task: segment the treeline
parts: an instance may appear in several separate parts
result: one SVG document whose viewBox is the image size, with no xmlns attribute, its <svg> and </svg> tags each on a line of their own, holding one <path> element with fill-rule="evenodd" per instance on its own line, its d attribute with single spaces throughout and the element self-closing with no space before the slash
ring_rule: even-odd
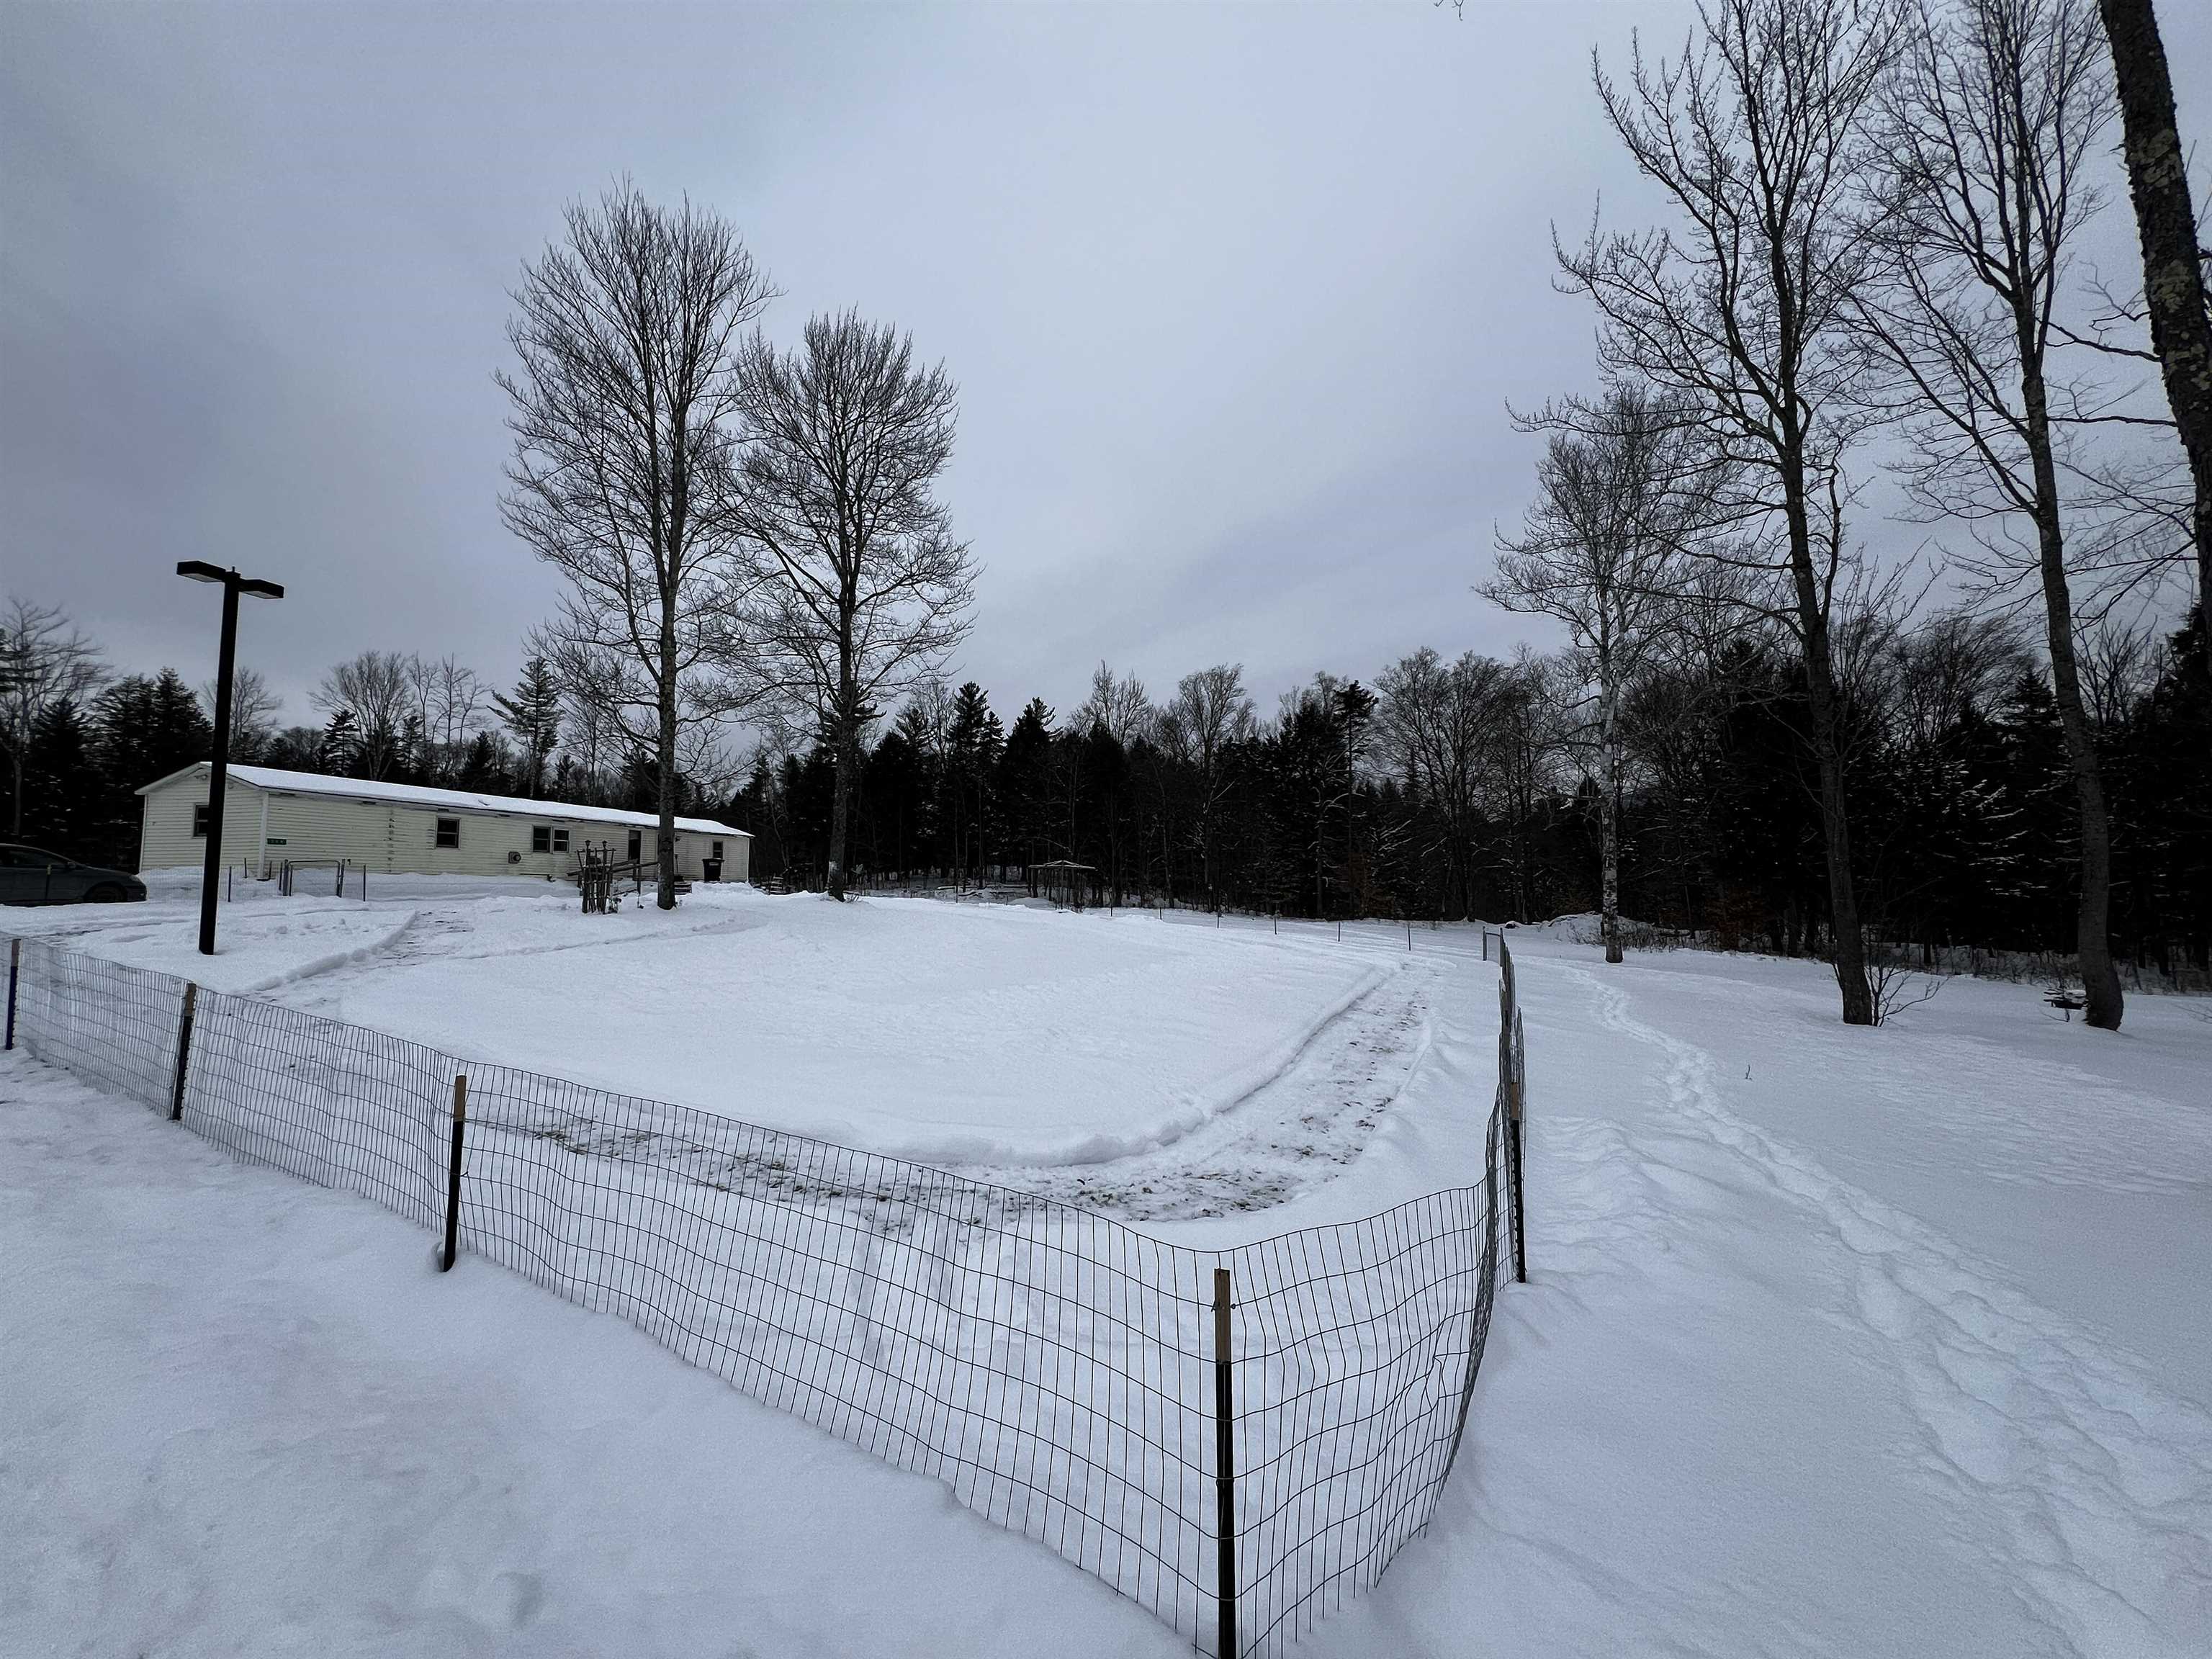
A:
<svg viewBox="0 0 2212 1659">
<path fill-rule="evenodd" d="M 1329 917 L 1538 919 L 1600 907 L 1603 744 L 1577 655 L 1445 658 L 1421 650 L 1364 683 L 1321 674 L 1263 716 L 1234 665 L 1194 672 L 1157 702 L 1136 678 L 1099 670 L 1086 701 L 1066 717 L 1034 698 L 1007 725 L 978 685 L 924 684 L 866 744 L 850 838 L 859 883 L 1024 882 L 1030 866 L 1061 859 L 1090 867 L 1108 901 Z M 1862 621 L 1846 653 L 1847 783 L 1870 938 L 1926 957 L 1944 947 L 2067 953 L 2075 947 L 2077 812 L 2046 668 L 2014 623 L 1949 611 L 1914 622 Z M 1828 919 L 1818 780 L 1808 757 L 1802 668 L 1783 641 L 1736 631 L 1733 647 L 1710 651 L 1692 629 L 1628 681 L 1619 708 L 1620 909 L 1638 921 L 1733 947 L 1819 955 Z M 287 726 L 250 670 L 235 691 L 237 758 L 274 767 L 652 810 L 659 794 L 649 750 L 612 740 L 537 660 L 504 695 L 455 663 L 371 652 L 333 670 L 314 693 L 321 722 Z M 2212 967 L 2212 695 L 2195 622 L 2166 639 L 2108 626 L 2088 636 L 2082 654 L 2114 825 L 2113 947 L 2147 972 Z M 76 639 L 75 680 L 7 731 L 21 730 L 18 839 L 128 868 L 137 852 L 138 787 L 209 755 L 210 687 L 195 690 L 173 670 L 115 677 L 58 617 L 15 606 L 6 655 L 55 681 Z M 757 756 L 735 789 L 714 765 L 676 779 L 681 806 L 752 831 L 754 878 L 822 886 L 829 858 L 835 759 L 823 744 Z"/>
<path fill-rule="evenodd" d="M 659 802 L 659 774 L 648 750 L 622 739 L 613 721 L 534 657 L 507 693 L 456 660 L 370 650 L 332 668 L 310 696 L 317 723 L 281 724 L 282 703 L 255 670 L 239 670 L 233 683 L 232 761 L 319 774 L 652 811 Z M 139 844 L 139 787 L 210 757 L 214 684 L 191 687 L 176 670 L 118 674 L 61 614 L 15 598 L 0 617 L 0 745 L 9 763 L 8 836 L 100 864 L 134 867 Z M 678 777 L 682 810 L 713 811 L 727 796 L 724 780 Z"/>
<path fill-rule="evenodd" d="M 1570 658 L 1446 659 L 1422 650 L 1364 684 L 1320 675 L 1262 719 L 1233 665 L 1194 673 L 1157 706 L 1137 681 L 1100 669 L 1086 702 L 1066 720 L 1033 699 L 1007 727 L 978 685 L 924 689 L 867 749 L 852 834 L 860 883 L 1022 882 L 1030 866 L 1060 859 L 1090 866 L 1110 902 L 1229 908 L 1303 917 L 1539 918 L 1598 908 L 1601 747 Z M 2008 623 L 1947 612 L 1861 634 L 1847 680 L 1848 776 L 1871 938 L 1926 955 L 1945 947 L 2067 952 L 2074 949 L 2074 796 L 2045 669 Z M 1778 643 L 1651 664 L 1626 690 L 1621 716 L 1620 908 L 1642 923 L 1701 934 L 1724 946 L 1809 955 L 1824 951 L 1827 887 L 1817 780 L 1808 756 L 1802 669 Z M 2212 945 L 2212 700 L 2192 624 L 2165 642 L 2114 629 L 2097 640 L 2094 700 L 2121 848 L 2113 916 L 2116 949 L 2149 969 L 2206 966 Z M 833 764 L 821 746 L 756 763 L 726 816 L 754 833 L 754 876 L 819 886 L 826 873 Z"/>
</svg>

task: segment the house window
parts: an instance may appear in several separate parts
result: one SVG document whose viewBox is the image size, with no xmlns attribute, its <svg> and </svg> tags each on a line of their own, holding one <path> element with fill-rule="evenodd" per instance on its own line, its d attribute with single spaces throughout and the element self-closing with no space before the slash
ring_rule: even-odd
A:
<svg viewBox="0 0 2212 1659">
<path fill-rule="evenodd" d="M 567 853 L 569 846 L 569 830 L 565 827 L 555 827 L 551 835 L 551 849 L 556 853 Z"/>
<path fill-rule="evenodd" d="M 458 817 L 440 817 L 435 820 L 434 845 L 441 848 L 459 848 L 461 823 Z"/>
<path fill-rule="evenodd" d="M 712 857 L 719 861 L 724 858 L 724 842 L 719 840 L 712 842 Z"/>
<path fill-rule="evenodd" d="M 532 831 L 532 851 L 535 854 L 546 854 L 552 850 L 552 830 L 548 826 L 533 826 Z"/>
<path fill-rule="evenodd" d="M 641 830 L 631 830 L 628 836 L 628 860 L 635 864 L 641 859 L 642 838 Z"/>
<path fill-rule="evenodd" d="M 206 803 L 192 806 L 191 835 L 197 838 L 204 838 L 208 835 L 210 807 Z"/>
</svg>

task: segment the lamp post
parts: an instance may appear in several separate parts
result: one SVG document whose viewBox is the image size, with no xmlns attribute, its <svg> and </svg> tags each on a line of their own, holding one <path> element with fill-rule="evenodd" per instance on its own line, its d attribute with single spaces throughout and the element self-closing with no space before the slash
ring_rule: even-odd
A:
<svg viewBox="0 0 2212 1659">
<path fill-rule="evenodd" d="M 209 792 L 198 950 L 203 955 L 215 955 L 217 884 L 223 864 L 222 843 L 238 603 L 240 593 L 281 600 L 285 590 L 276 583 L 242 577 L 238 572 L 199 561 L 184 561 L 177 565 L 177 574 L 198 581 L 221 584 L 224 592 Z"/>
</svg>

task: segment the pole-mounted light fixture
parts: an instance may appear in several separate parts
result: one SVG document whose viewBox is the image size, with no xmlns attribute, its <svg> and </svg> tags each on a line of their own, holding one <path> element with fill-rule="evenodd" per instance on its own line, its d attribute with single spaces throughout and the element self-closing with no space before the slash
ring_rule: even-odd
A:
<svg viewBox="0 0 2212 1659">
<path fill-rule="evenodd" d="M 222 866 L 222 843 L 227 781 L 238 599 L 240 594 L 279 600 L 285 595 L 282 585 L 263 580 L 245 578 L 238 571 L 191 559 L 178 562 L 176 574 L 186 579 L 222 586 L 224 593 L 206 823 L 206 836 L 198 949 L 203 955 L 215 955 L 216 894 Z"/>
</svg>

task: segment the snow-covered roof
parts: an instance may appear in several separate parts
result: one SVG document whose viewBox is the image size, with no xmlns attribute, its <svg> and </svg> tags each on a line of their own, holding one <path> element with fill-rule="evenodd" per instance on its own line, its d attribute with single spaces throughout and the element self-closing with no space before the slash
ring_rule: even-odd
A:
<svg viewBox="0 0 2212 1659">
<path fill-rule="evenodd" d="M 658 815 L 622 809 L 486 794 L 475 792 L 319 775 L 234 763 L 227 768 L 229 780 L 268 791 L 326 796 L 430 808 L 651 828 L 657 826 Z M 718 836 L 750 838 L 750 833 L 711 819 L 678 817 L 673 821 L 677 830 Z M 210 763 L 202 761 L 143 787 L 134 793 L 144 796 L 189 775 L 204 775 Z"/>
</svg>

